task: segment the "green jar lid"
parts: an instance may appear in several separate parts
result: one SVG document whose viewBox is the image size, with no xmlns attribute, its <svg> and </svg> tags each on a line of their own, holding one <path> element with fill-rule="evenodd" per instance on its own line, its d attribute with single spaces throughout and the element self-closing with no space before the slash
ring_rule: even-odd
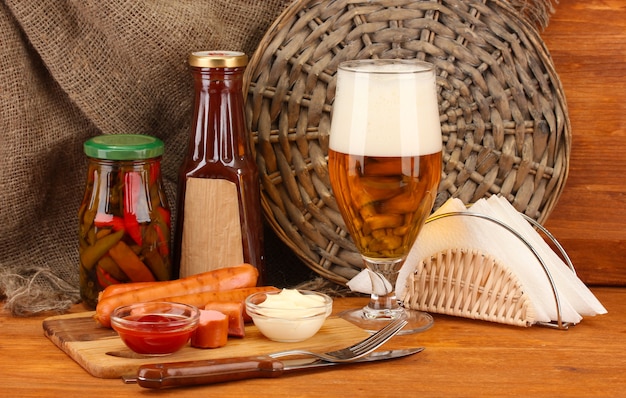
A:
<svg viewBox="0 0 626 398">
<path fill-rule="evenodd" d="M 162 155 L 164 151 L 164 144 L 160 139 L 146 135 L 122 134 L 115 134 L 113 135 L 103 135 L 91 138 L 84 143 L 84 151 L 87 157 L 110 160 L 138 160 L 154 158 Z"/>
</svg>

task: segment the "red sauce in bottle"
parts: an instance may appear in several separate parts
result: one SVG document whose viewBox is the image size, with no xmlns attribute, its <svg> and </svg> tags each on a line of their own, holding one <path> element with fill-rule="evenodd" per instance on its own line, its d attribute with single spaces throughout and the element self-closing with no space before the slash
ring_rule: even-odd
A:
<svg viewBox="0 0 626 398">
<path fill-rule="evenodd" d="M 258 170 L 248 140 L 249 131 L 245 120 L 243 90 L 243 73 L 247 64 L 247 55 L 237 52 L 225 52 L 205 51 L 190 54 L 189 63 L 195 86 L 195 107 L 191 132 L 188 143 L 187 154 L 180 169 L 177 202 L 177 219 L 173 263 L 183 277 L 223 267 L 238 265 L 243 262 L 251 264 L 259 270 L 259 284 L 263 284 L 264 266 L 263 231 Z"/>
</svg>

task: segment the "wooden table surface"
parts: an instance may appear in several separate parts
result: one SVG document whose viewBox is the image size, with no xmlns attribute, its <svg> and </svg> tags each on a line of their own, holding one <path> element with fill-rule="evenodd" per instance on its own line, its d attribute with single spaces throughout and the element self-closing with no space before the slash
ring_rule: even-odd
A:
<svg viewBox="0 0 626 398">
<path fill-rule="evenodd" d="M 395 337 L 388 347 L 426 346 L 425 351 L 412 357 L 381 364 L 365 364 L 309 374 L 292 375 L 277 379 L 263 379 L 160 392 L 159 396 L 195 397 L 212 394 L 217 397 L 272 396 L 393 396 L 397 397 L 486 396 L 547 396 L 556 397 L 623 396 L 626 389 L 626 287 L 594 287 L 593 291 L 610 312 L 606 315 L 584 319 L 582 323 L 565 332 L 540 327 L 522 328 L 436 315 L 434 327 L 423 334 Z M 580 276 L 588 283 L 626 286 L 626 265 L 623 260 L 626 249 L 626 186 L 621 171 L 626 168 L 626 89 L 626 3 L 622 0 L 567 0 L 559 3 L 547 29 L 542 35 L 552 55 L 566 93 L 573 133 L 570 175 L 562 196 L 546 225 L 567 250 Z M 13 318 L 3 312 L 0 316 L 0 395 L 9 397 L 138 396 L 153 392 L 115 380 L 93 378 L 43 336 L 42 317 Z M 365 299 L 336 299 L 336 310 L 363 304 Z M 83 310 L 79 305 L 73 311 Z"/>
<path fill-rule="evenodd" d="M 565 331 L 536 326 L 523 328 L 467 319 L 435 315 L 435 325 L 422 334 L 394 337 L 384 348 L 426 347 L 425 351 L 407 358 L 375 364 L 363 364 L 306 374 L 287 375 L 280 378 L 247 380 L 208 386 L 158 391 L 144 389 L 135 385 L 126 385 L 117 379 L 102 379 L 91 376 L 43 335 L 42 318 L 11 318 L 4 314 L 0 315 L 0 392 L 5 397 L 127 397 L 156 392 L 160 396 L 193 397 L 205 396 L 224 397 L 305 397 L 363 396 L 374 397 L 423 397 L 546 396 L 559 397 L 622 396 L 626 388 L 624 373 L 626 366 L 626 288 L 607 287 L 594 289 L 595 294 L 608 310 L 608 314 L 584 319 L 581 323 Z M 335 311 L 365 304 L 364 298 L 343 298 L 335 300 Z M 83 311 L 82 305 L 78 305 L 72 310 Z"/>
</svg>

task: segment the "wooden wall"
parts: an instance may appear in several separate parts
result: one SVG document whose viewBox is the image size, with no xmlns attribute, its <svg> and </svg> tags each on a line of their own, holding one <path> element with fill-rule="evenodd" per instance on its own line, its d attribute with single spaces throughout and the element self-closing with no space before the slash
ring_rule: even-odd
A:
<svg viewBox="0 0 626 398">
<path fill-rule="evenodd" d="M 556 6 L 556 11 L 542 36 L 551 54 L 566 95 L 572 128 L 572 148 L 569 177 L 557 204 L 545 225 L 562 244 L 569 255 L 581 279 L 591 285 L 626 285 L 626 154 L 626 0 L 561 0 Z"/>
</svg>

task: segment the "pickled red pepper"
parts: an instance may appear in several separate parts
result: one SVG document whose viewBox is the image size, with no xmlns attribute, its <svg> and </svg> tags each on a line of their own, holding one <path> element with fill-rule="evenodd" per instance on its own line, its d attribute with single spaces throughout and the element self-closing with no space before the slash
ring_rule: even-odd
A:
<svg viewBox="0 0 626 398">
<path fill-rule="evenodd" d="M 137 172 L 133 171 L 124 173 L 124 200 L 123 215 L 124 225 L 128 233 L 138 245 L 142 246 L 142 235 L 138 219 L 138 213 L 147 210 L 147 204 L 142 202 L 145 198 L 142 194 L 141 190 L 143 184 L 141 175 Z M 149 220 L 149 214 L 140 214 L 140 218 L 147 220 Z"/>
<path fill-rule="evenodd" d="M 163 151 L 162 142 L 149 136 L 125 135 L 95 137 L 85 143 L 85 152 L 90 159 L 84 199 L 79 211 L 79 240 L 81 296 L 87 308 L 94 308 L 100 291 L 112 284 L 144 281 L 167 280 L 175 278 L 170 259 L 170 212 L 164 192 L 160 175 L 160 157 Z"/>
</svg>

